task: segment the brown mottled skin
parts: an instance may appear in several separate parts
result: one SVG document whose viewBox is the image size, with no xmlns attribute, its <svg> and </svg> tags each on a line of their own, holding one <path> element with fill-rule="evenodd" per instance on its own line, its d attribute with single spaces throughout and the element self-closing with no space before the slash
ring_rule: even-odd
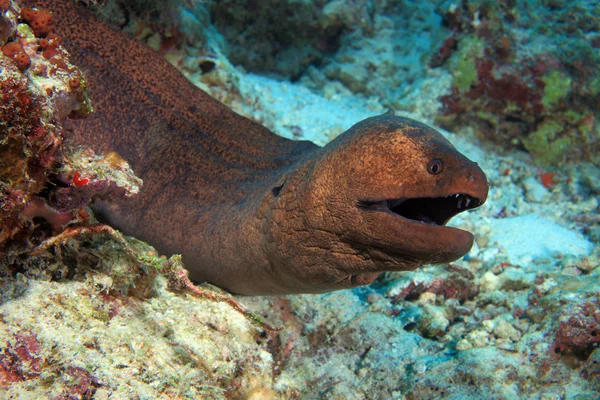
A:
<svg viewBox="0 0 600 400">
<path fill-rule="evenodd" d="M 64 121 L 74 142 L 90 145 L 97 151 L 116 150 L 145 182 L 139 198 L 120 205 L 97 203 L 96 208 L 106 221 L 124 232 L 147 241 L 166 254 L 181 253 L 193 280 L 208 281 L 235 293 L 247 294 L 316 293 L 368 284 L 384 271 L 413 269 L 424 264 L 450 262 L 463 256 L 472 247 L 473 237 L 471 233 L 442 225 L 455 214 L 484 203 L 488 189 L 486 176 L 479 167 L 461 154 L 436 131 L 418 122 L 388 114 L 361 121 L 324 148 L 279 137 L 263 127 L 235 113 L 194 86 L 158 54 L 94 17 L 83 5 L 75 5 L 72 0 L 24 1 L 54 12 L 56 30 L 74 61 L 86 75 L 95 111 L 88 119 Z M 409 212 L 394 205 L 413 198 Z"/>
</svg>

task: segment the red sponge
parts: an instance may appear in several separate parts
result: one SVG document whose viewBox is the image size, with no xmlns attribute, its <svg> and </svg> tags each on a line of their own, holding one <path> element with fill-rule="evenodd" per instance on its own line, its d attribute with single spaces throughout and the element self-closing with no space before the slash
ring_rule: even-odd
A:
<svg viewBox="0 0 600 400">
<path fill-rule="evenodd" d="M 51 13 L 47 11 L 42 10 L 34 9 L 30 7 L 26 7 L 21 10 L 21 18 L 31 27 L 33 32 L 36 37 L 44 37 L 50 33 L 53 29 L 53 18 Z"/>
</svg>

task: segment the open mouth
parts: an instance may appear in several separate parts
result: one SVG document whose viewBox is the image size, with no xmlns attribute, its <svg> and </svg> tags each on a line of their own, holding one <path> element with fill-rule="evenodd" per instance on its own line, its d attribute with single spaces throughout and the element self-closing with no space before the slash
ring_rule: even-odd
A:
<svg viewBox="0 0 600 400">
<path fill-rule="evenodd" d="M 398 215 L 407 219 L 434 225 L 444 225 L 454 216 L 464 211 L 478 207 L 483 204 L 483 201 L 475 197 L 466 194 L 458 193 L 442 197 L 428 197 L 404 199 L 395 199 L 375 201 L 361 201 L 359 205 L 362 209 L 377 211 L 388 212 Z"/>
</svg>

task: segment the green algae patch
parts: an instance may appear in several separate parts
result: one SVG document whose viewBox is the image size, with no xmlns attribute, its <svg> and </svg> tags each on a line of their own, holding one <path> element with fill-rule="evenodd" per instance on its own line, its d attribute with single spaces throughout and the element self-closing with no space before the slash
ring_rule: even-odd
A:
<svg viewBox="0 0 600 400">
<path fill-rule="evenodd" d="M 558 71 L 551 71 L 542 78 L 545 85 L 542 100 L 543 105 L 547 108 L 553 107 L 564 101 L 568 94 L 571 87 L 571 78 L 568 76 Z"/>
<path fill-rule="evenodd" d="M 473 82 L 477 79 L 477 72 L 475 62 L 473 58 L 467 57 L 460 57 L 458 61 L 456 66 L 457 68 L 454 72 L 455 81 L 454 82 L 455 86 L 461 90 L 468 90 L 471 86 Z"/>
<path fill-rule="evenodd" d="M 462 91 L 468 91 L 475 82 L 477 81 L 478 73 L 475 60 L 483 56 L 484 43 L 481 39 L 475 38 L 465 38 L 460 43 L 459 51 L 450 58 L 450 68 L 451 72 L 454 77 L 454 86 Z"/>
<path fill-rule="evenodd" d="M 600 140 L 600 131 L 592 113 L 584 114 L 571 110 L 562 113 L 558 113 L 551 119 L 547 119 L 542 123 L 535 130 L 522 140 L 524 147 L 534 158 L 538 163 L 549 165 L 559 165 L 567 160 L 567 154 L 578 154 L 579 159 L 583 160 L 588 159 L 597 162 L 599 158 L 594 150 Z"/>
<path fill-rule="evenodd" d="M 546 164 L 558 164 L 562 159 L 566 150 L 572 145 L 570 138 L 566 136 L 558 137 L 558 135 L 564 131 L 564 126 L 555 121 L 547 121 L 539 127 L 540 128 L 523 139 L 523 143 L 526 149 L 539 161 Z"/>
</svg>

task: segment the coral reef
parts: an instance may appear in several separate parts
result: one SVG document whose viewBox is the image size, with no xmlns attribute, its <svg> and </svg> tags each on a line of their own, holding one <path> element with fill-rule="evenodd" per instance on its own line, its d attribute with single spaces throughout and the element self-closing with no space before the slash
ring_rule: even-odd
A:
<svg viewBox="0 0 600 400">
<path fill-rule="evenodd" d="M 301 81 L 314 90 L 325 93 L 343 93 L 346 89 L 376 98 L 385 106 L 413 111 L 419 107 L 413 92 L 439 96 L 443 110 L 436 122 L 455 131 L 467 127 L 476 127 L 480 137 L 500 144 L 508 149 L 516 148 L 529 151 L 539 163 L 556 166 L 581 159 L 596 162 L 600 131 L 595 116 L 599 107 L 597 100 L 600 78 L 596 69 L 589 67 L 598 63 L 598 6 L 593 4 L 572 4 L 518 1 L 493 3 L 477 0 L 464 0 L 456 2 L 387 2 L 355 1 L 304 2 L 292 1 L 269 3 L 211 1 L 193 8 L 195 14 L 210 12 L 210 18 L 202 25 L 218 28 L 218 33 L 204 28 L 204 38 L 219 37 L 219 49 L 235 64 L 241 65 L 248 71 Z M 430 80 L 438 80 L 448 70 L 454 79 L 446 96 L 426 92 Z M 434 116 L 438 110 L 432 109 L 428 117 Z M 575 24 L 563 24 L 572 18 Z M 428 58 L 430 69 L 423 65 Z M 548 24 L 558 27 L 549 31 Z"/>
<path fill-rule="evenodd" d="M 425 72 L 420 63 L 420 59 L 439 38 L 440 17 L 434 13 L 435 2 L 328 1 L 324 2 L 300 1 L 273 1 L 256 3 L 252 1 L 209 1 L 206 6 L 210 12 L 212 22 L 227 41 L 223 49 L 230 60 L 251 72 L 273 75 L 294 81 L 300 79 L 315 90 L 322 90 L 324 81 L 332 81 L 354 92 L 380 98 L 389 106 L 398 102 L 398 93 L 423 77 Z M 406 37 L 411 37 L 411 44 L 407 46 Z"/>
<path fill-rule="evenodd" d="M 330 54 L 338 50 L 340 45 L 339 41 L 345 31 L 354 29 L 353 24 L 366 25 L 371 18 L 367 4 L 351 3 L 352 12 L 341 14 L 336 11 L 343 7 L 342 2 L 331 2 L 327 5 L 306 1 L 296 1 L 282 2 L 272 1 L 262 2 L 217 1 L 207 4 L 214 24 L 228 41 L 227 56 L 233 63 L 242 65 L 250 71 L 268 71 L 297 79 L 310 65 L 319 64 Z"/>
<path fill-rule="evenodd" d="M 97 7 L 93 8 L 103 17 L 113 24 L 125 28 L 136 35 L 140 35 L 143 30 L 146 36 L 154 30 L 165 34 L 172 29 L 180 27 L 180 14 L 184 1 L 182 0 L 170 0 L 166 1 L 156 0 L 104 0 L 100 1 L 91 1 Z"/>
<path fill-rule="evenodd" d="M 14 244 L 18 247 L 26 242 L 32 245 L 40 242 L 48 232 L 57 229 L 75 219 L 76 210 L 66 209 L 58 210 L 50 198 L 70 183 L 70 175 L 59 176 L 58 165 L 65 165 L 64 172 L 68 173 L 67 158 L 60 149 L 63 141 L 62 124 L 65 118 L 82 118 L 91 112 L 92 108 L 86 93 L 86 85 L 81 71 L 71 64 L 57 37 L 52 32 L 52 19 L 49 13 L 28 8 L 20 10 L 12 3 L 0 17 L 0 24 L 6 28 L 1 45 L 0 68 L 0 149 L 1 158 L 0 181 L 0 203 L 2 207 L 0 214 L 0 256 L 5 257 L 7 246 Z M 46 229 L 37 227 L 36 217 L 44 217 L 49 224 Z M 19 14 L 25 23 L 18 23 Z"/>
<path fill-rule="evenodd" d="M 444 108 L 438 122 L 452 130 L 458 130 L 466 126 L 474 126 L 481 137 L 500 143 L 507 148 L 524 148 L 542 164 L 561 165 L 568 161 L 583 160 L 598 162 L 597 149 L 600 138 L 600 129 L 595 117 L 600 108 L 597 98 L 600 80 L 598 70 L 587 66 L 600 62 L 590 35 L 598 35 L 598 5 L 560 4 L 521 1 L 492 3 L 484 1 L 465 1 L 448 5 L 440 11 L 451 33 L 430 61 L 431 66 L 446 65 L 455 78 L 451 93 L 441 97 Z M 566 30 L 560 22 L 566 18 L 577 21 Z M 556 26 L 564 28 L 547 30 L 554 18 Z"/>
<path fill-rule="evenodd" d="M 47 282 L 36 280 L 21 281 L 23 293 L 0 305 L 3 323 L 0 327 L 0 389 L 6 397 L 21 398 L 25 392 L 35 398 L 104 398 L 118 396 L 125 398 L 174 398 L 178 397 L 229 398 L 258 398 L 270 392 L 271 378 L 271 357 L 256 342 L 260 333 L 243 315 L 234 311 L 227 303 L 175 294 L 167 289 L 167 279 L 138 270 L 139 276 L 145 278 L 135 281 L 137 285 L 148 281 L 151 297 L 146 300 L 138 294 L 123 297 L 115 288 L 116 268 L 131 269 L 132 261 L 118 257 L 119 243 L 103 240 L 106 252 L 112 242 L 112 271 L 95 270 L 84 279 L 73 279 L 61 282 Z M 173 262 L 173 269 L 182 268 Z"/>
</svg>

